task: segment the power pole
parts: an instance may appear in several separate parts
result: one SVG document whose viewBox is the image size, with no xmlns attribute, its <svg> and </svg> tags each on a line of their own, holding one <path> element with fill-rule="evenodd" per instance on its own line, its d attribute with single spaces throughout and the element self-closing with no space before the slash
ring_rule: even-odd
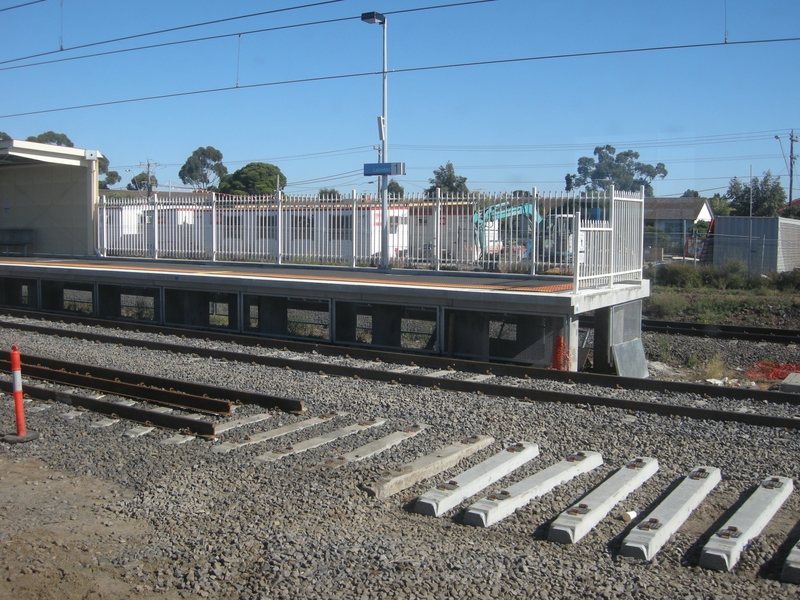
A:
<svg viewBox="0 0 800 600">
<path fill-rule="evenodd" d="M 794 143 L 797 139 L 794 134 L 794 130 L 792 130 L 790 136 L 790 144 L 789 167 L 789 175 L 790 179 L 789 184 L 789 206 L 791 206 L 793 199 L 793 169 L 796 158 L 793 149 Z"/>
</svg>

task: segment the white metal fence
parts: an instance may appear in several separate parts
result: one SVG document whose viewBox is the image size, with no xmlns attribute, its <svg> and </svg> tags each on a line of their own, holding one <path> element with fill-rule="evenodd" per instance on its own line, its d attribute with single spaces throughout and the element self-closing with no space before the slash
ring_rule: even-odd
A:
<svg viewBox="0 0 800 600">
<path fill-rule="evenodd" d="M 573 279 L 575 289 L 609 286 L 620 281 L 641 280 L 643 231 L 643 193 L 608 193 L 591 194 L 541 193 L 510 194 L 422 195 L 390 198 L 388 211 L 389 263 L 391 267 L 497 271 L 510 273 L 562 275 Z M 382 216 L 379 198 L 359 196 L 354 192 L 348 197 L 290 196 L 235 196 L 208 194 L 141 197 L 102 196 L 97 206 L 97 249 L 102 256 L 239 261 L 367 267 L 380 264 Z"/>
</svg>

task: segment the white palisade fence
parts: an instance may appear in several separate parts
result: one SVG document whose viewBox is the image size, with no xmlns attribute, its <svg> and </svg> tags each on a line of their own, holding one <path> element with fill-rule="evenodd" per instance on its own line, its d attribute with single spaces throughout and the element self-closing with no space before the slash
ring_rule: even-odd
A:
<svg viewBox="0 0 800 600">
<path fill-rule="evenodd" d="M 518 194 L 413 195 L 389 199 L 387 231 L 390 267 L 483 271 L 570 277 L 574 283 L 574 290 L 612 286 L 616 283 L 642 280 L 642 262 L 644 189 L 637 193 L 611 191 L 607 192 L 574 194 L 537 192 Z M 352 193 L 348 196 L 234 196 L 211 193 L 158 195 L 139 197 L 104 195 L 99 198 L 96 215 L 98 252 L 101 256 L 346 266 L 357 269 L 380 265 L 382 214 L 379 198 Z"/>
</svg>

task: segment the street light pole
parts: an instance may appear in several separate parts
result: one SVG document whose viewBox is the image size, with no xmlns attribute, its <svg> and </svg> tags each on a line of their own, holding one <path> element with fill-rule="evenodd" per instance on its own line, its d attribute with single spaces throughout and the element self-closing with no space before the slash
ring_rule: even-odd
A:
<svg viewBox="0 0 800 600">
<path fill-rule="evenodd" d="M 383 34 L 383 57 L 382 80 L 382 114 L 379 120 L 379 133 L 382 144 L 382 163 L 388 163 L 388 139 L 387 129 L 388 95 L 387 35 L 387 18 L 382 14 L 375 11 L 361 14 L 361 20 L 367 23 L 381 25 Z M 389 246 L 388 183 L 389 175 L 381 175 L 381 254 L 380 269 L 388 269 Z"/>
</svg>

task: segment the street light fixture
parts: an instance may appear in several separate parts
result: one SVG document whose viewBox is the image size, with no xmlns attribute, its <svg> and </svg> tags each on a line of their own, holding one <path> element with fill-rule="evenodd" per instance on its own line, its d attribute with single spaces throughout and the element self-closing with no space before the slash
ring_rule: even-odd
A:
<svg viewBox="0 0 800 600">
<path fill-rule="evenodd" d="M 388 106 L 387 87 L 387 21 L 385 15 L 377 12 L 368 12 L 361 15 L 361 21 L 370 24 L 381 24 L 383 33 L 382 105 L 382 114 L 379 120 L 379 135 L 382 143 L 381 160 L 384 164 L 388 162 L 387 110 Z M 388 246 L 389 221 L 388 210 L 388 175 L 381 175 L 381 254 L 380 269 L 388 269 Z"/>
</svg>

